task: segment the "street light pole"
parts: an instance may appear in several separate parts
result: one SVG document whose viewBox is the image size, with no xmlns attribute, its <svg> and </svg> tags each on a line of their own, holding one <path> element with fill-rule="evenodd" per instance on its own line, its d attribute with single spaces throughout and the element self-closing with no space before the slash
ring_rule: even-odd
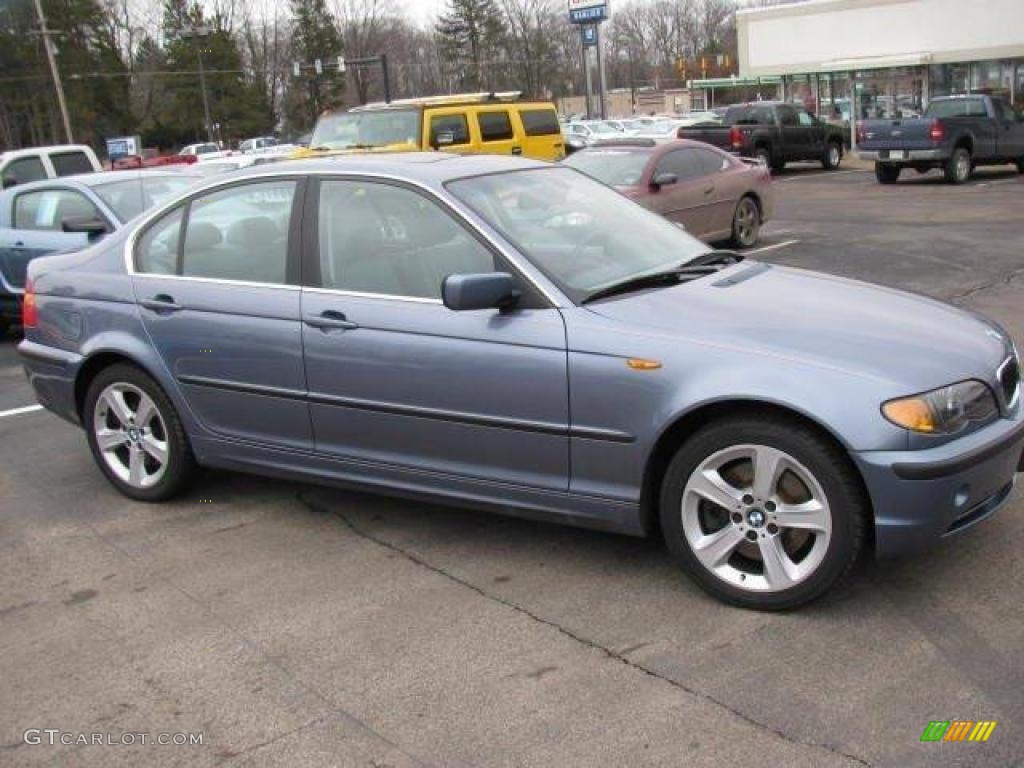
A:
<svg viewBox="0 0 1024 768">
<path fill-rule="evenodd" d="M 35 8 L 51 73 L 53 79 L 66 137 L 69 144 L 74 141 L 64 93 L 60 76 L 56 63 L 53 45 L 40 0 L 34 0 Z"/>
<path fill-rule="evenodd" d="M 203 58 L 201 44 L 196 41 L 196 49 L 204 114 L 206 132 L 208 141 L 213 141 L 212 126 Z M 210 34 L 210 29 L 206 27 L 188 27 L 181 30 L 182 37 L 190 38 L 197 41 Z M 36 0 L 37 4 L 41 0 Z"/>
</svg>

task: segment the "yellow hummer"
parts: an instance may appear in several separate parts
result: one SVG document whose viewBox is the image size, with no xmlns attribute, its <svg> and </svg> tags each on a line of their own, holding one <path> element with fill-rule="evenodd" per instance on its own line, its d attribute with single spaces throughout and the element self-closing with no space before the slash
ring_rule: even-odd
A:
<svg viewBox="0 0 1024 768">
<path fill-rule="evenodd" d="M 298 150 L 291 157 L 298 158 L 357 152 L 387 152 L 440 150 L 461 153 L 509 154 L 552 161 L 564 158 L 564 140 L 554 106 L 549 102 L 520 102 L 521 92 L 488 92 L 398 100 L 368 104 L 345 111 L 326 113 L 318 121 L 312 135 L 309 147 Z"/>
</svg>

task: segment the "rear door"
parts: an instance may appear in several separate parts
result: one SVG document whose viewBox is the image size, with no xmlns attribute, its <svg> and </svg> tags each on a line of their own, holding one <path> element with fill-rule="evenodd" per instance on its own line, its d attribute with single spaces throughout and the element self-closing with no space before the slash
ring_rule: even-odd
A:
<svg viewBox="0 0 1024 768">
<path fill-rule="evenodd" d="M 731 230 L 733 215 L 742 191 L 733 171 L 735 161 L 710 149 L 694 148 L 690 150 L 696 154 L 700 161 L 705 174 L 703 190 L 711 187 L 710 199 L 706 209 L 707 213 L 708 229 L 724 236 Z"/>
<path fill-rule="evenodd" d="M 199 194 L 148 224 L 140 233 L 134 249 L 134 287 L 142 320 L 154 346 L 200 422 L 218 436 L 293 448 L 313 448 L 302 356 L 299 274 L 299 215 L 305 182 L 292 176 L 240 180 Z"/>
<path fill-rule="evenodd" d="M 465 154 L 477 151 L 474 145 L 479 144 L 479 134 L 474 137 L 473 132 L 476 126 L 471 126 L 465 109 L 456 108 L 452 109 L 428 110 L 424 116 L 424 129 L 426 133 L 426 140 L 424 145 L 436 150 Z"/>
<path fill-rule="evenodd" d="M 998 153 L 1001 158 L 1020 160 L 1024 159 L 1024 119 L 1015 109 L 1002 99 L 992 99 L 996 114 L 998 145 Z"/>
<path fill-rule="evenodd" d="M 783 145 L 782 150 L 784 158 L 788 161 L 806 159 L 810 153 L 810 142 L 809 129 L 800 122 L 799 114 L 796 108 L 790 105 L 778 105 L 775 110 L 779 123 Z"/>
<path fill-rule="evenodd" d="M 489 154 L 520 155 L 523 151 L 522 145 L 515 132 L 513 125 L 509 108 L 482 108 L 475 110 L 473 117 L 480 140 L 480 151 Z"/>
</svg>

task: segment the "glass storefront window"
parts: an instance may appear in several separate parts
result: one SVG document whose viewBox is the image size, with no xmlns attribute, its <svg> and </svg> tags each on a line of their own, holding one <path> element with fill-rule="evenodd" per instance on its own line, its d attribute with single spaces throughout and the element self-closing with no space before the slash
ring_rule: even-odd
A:
<svg viewBox="0 0 1024 768">
<path fill-rule="evenodd" d="M 930 97 L 945 96 L 968 93 L 968 85 L 969 66 L 965 64 L 941 64 L 929 66 L 930 87 L 929 91 Z"/>
<path fill-rule="evenodd" d="M 1016 63 L 1016 82 L 1014 92 L 1014 103 L 1019 108 L 1024 108 L 1024 61 L 1020 61 Z"/>
<path fill-rule="evenodd" d="M 863 71 L 857 73 L 858 115 L 860 119 L 882 119 L 919 117 L 923 111 L 925 71 L 919 68 L 906 67 L 887 69 Z"/>
<path fill-rule="evenodd" d="M 984 61 L 972 63 L 971 68 L 971 92 L 984 93 L 1005 98 L 1010 101 L 1014 74 L 1014 61 Z"/>
</svg>

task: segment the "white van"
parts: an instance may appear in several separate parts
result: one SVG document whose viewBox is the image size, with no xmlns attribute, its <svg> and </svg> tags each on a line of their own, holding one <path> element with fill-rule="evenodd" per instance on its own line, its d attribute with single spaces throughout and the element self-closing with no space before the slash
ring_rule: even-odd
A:
<svg viewBox="0 0 1024 768">
<path fill-rule="evenodd" d="M 39 147 L 6 151 L 0 154 L 0 179 L 4 189 L 26 182 L 93 172 L 102 170 L 99 160 L 93 150 L 85 145 L 69 145 Z"/>
</svg>

